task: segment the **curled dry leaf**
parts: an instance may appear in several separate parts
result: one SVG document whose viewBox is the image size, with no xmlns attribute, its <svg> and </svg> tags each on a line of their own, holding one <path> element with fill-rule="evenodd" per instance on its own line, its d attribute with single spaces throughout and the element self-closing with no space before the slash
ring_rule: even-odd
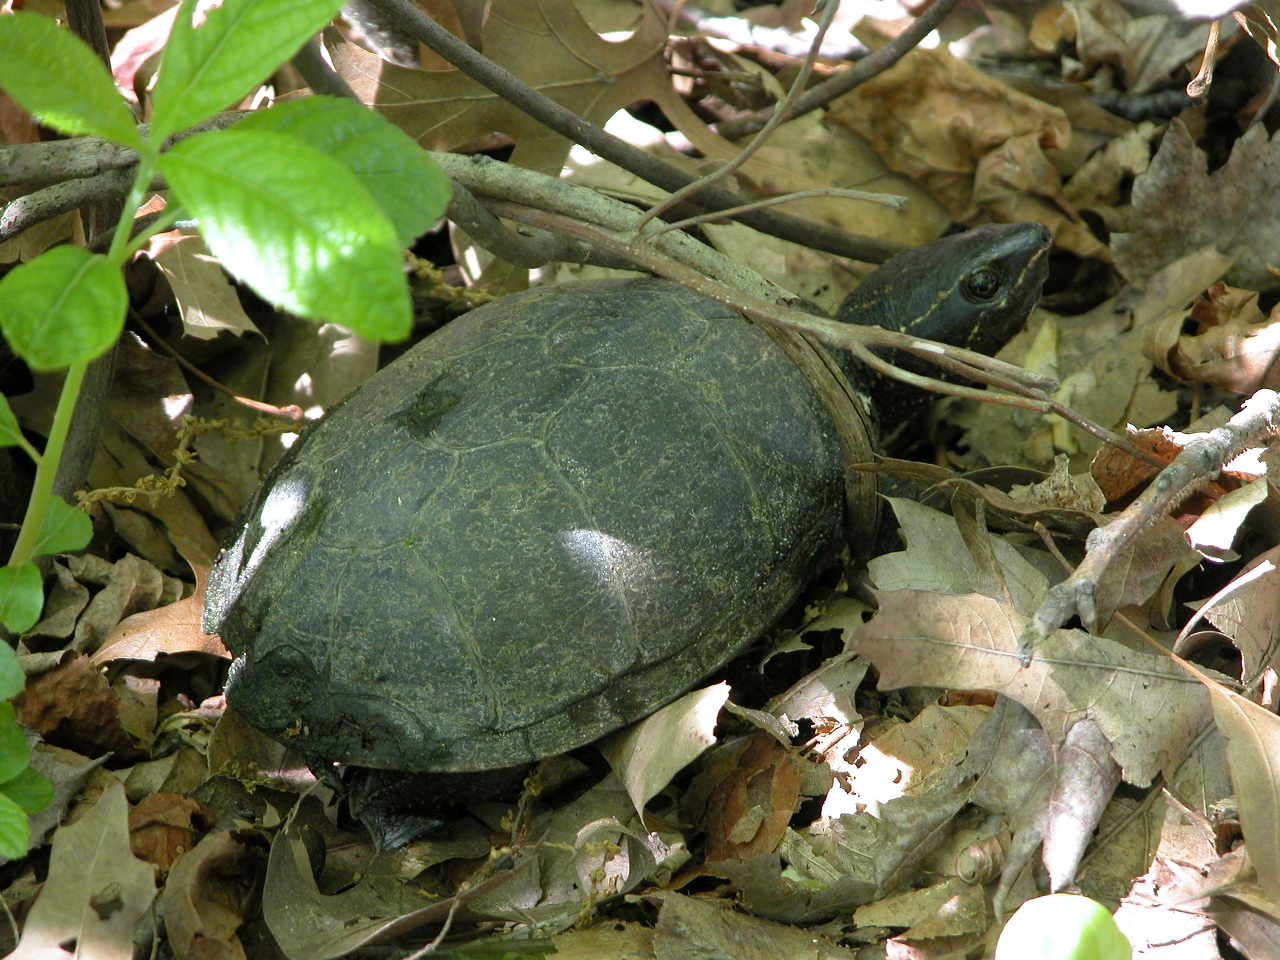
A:
<svg viewBox="0 0 1280 960">
<path fill-rule="evenodd" d="M 220 957 L 226 960 L 244 960 L 245 951 L 236 934 L 242 925 L 259 883 L 266 859 L 265 841 L 251 831 L 224 831 L 209 834 L 175 862 L 161 897 L 161 906 L 170 943 L 178 958 Z"/>
<path fill-rule="evenodd" d="M 55 669 L 28 679 L 27 688 L 13 701 L 18 719 L 26 726 L 40 733 L 49 741 L 76 748 L 91 756 L 113 751 L 119 758 L 141 758 L 141 752 L 120 724 L 117 702 L 100 670 L 86 656 L 72 655 Z"/>
<path fill-rule="evenodd" d="M 800 767 L 804 761 L 765 734 L 757 733 L 744 744 L 728 777 L 719 784 L 711 796 L 709 805 L 707 860 L 714 861 L 730 859 L 747 860 L 776 849 L 790 821 L 798 802 L 802 776 Z"/>
<path fill-rule="evenodd" d="M 982 158 L 1012 139 L 1032 134 L 1042 149 L 1064 146 L 1070 136 L 1066 116 L 1061 111 L 990 78 L 941 49 L 915 49 L 890 69 L 872 78 L 831 105 L 829 118 L 866 138 L 892 169 L 927 187 L 957 220 L 971 213 L 975 205 L 973 174 Z"/>
<path fill-rule="evenodd" d="M 612 736 L 600 745 L 600 749 L 626 787 L 638 813 L 642 814 L 646 804 L 670 783 L 672 777 L 714 743 L 716 719 L 729 694 L 728 683 L 720 683 L 685 695 L 636 724 Z"/>
</svg>

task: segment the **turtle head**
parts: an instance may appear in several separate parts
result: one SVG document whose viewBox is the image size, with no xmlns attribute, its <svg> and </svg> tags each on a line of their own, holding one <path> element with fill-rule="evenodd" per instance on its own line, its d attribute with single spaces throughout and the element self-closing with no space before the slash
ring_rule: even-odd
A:
<svg viewBox="0 0 1280 960">
<path fill-rule="evenodd" d="M 843 303 L 837 315 L 842 321 L 876 326 L 989 354 L 996 352 L 1020 330 L 1037 301 L 1048 272 L 1048 259 L 1052 237 L 1041 224 L 985 225 L 894 256 L 868 278 Z M 859 377 L 871 397 L 887 443 L 927 407 L 928 394 L 893 380 L 869 373 Z M 905 369 L 930 377 L 941 376 L 935 366 L 899 351 L 885 351 L 885 359 Z"/>
</svg>

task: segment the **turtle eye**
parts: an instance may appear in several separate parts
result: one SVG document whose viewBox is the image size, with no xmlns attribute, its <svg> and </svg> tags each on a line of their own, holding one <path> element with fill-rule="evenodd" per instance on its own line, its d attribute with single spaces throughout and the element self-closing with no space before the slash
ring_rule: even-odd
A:
<svg viewBox="0 0 1280 960">
<path fill-rule="evenodd" d="M 961 282 L 962 290 L 966 297 L 972 301 L 983 302 L 993 299 L 1002 286 L 1003 278 L 1001 273 L 997 268 L 990 265 L 983 265 L 969 272 L 963 277 Z"/>
</svg>

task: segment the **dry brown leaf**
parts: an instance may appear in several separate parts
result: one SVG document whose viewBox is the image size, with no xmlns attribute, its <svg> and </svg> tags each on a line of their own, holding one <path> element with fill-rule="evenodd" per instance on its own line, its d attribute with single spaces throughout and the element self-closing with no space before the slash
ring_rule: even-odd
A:
<svg viewBox="0 0 1280 960">
<path fill-rule="evenodd" d="M 867 741 L 858 752 L 855 771 L 850 776 L 850 790 L 861 806 L 874 811 L 881 805 L 903 795 L 917 793 L 927 788 L 929 778 L 944 768 L 962 759 L 972 737 L 990 711 L 982 706 L 943 706 L 931 704 L 907 723 L 882 723 L 872 730 Z"/>
<path fill-rule="evenodd" d="M 1207 159 L 1181 120 L 1172 121 L 1148 170 L 1135 180 L 1125 225 L 1130 232 L 1113 233 L 1111 245 L 1117 266 L 1131 282 L 1143 284 L 1164 267 L 1183 256 L 1208 246 L 1238 258 L 1225 276 L 1231 284 L 1261 291 L 1277 285 L 1270 270 L 1280 237 L 1280 139 L 1269 139 L 1264 124 L 1252 125 L 1234 145 L 1227 163 L 1212 173 L 1206 172 Z"/>
<path fill-rule="evenodd" d="M 1221 599 L 1209 606 L 1204 616 L 1216 627 L 1229 637 L 1241 653 L 1244 663 L 1243 675 L 1248 678 L 1259 677 L 1265 667 L 1275 666 L 1280 651 L 1280 546 L 1276 546 L 1254 558 L 1223 592 Z"/>
<path fill-rule="evenodd" d="M 947 596 L 908 590 L 880 593 L 880 614 L 854 634 L 850 647 L 871 658 L 879 670 L 881 690 L 921 685 L 995 690 L 1016 700 L 1036 716 L 1054 744 L 1061 743 L 1070 727 L 1085 716 L 1094 719 L 1110 742 L 1127 781 L 1145 787 L 1160 771 L 1172 772 L 1208 718 L 1208 705 L 1198 684 L 1173 667 L 1163 656 L 1130 650 L 1114 642 L 1076 630 L 1057 630 L 1035 650 L 1031 664 L 1023 668 L 1017 642 L 1027 620 L 1004 604 L 980 595 Z M 1156 715 L 1162 719 L 1157 725 L 1146 720 Z"/>
<path fill-rule="evenodd" d="M 801 782 L 801 761 L 791 752 L 766 735 L 758 733 L 751 737 L 738 756 L 731 775 L 720 783 L 710 798 L 707 860 L 748 860 L 776 849 L 797 807 Z"/>
<path fill-rule="evenodd" d="M 695 958 L 731 957 L 735 960 L 776 960 L 781 957 L 803 960 L 854 960 L 857 954 L 827 941 L 815 931 L 798 929 L 738 913 L 729 905 L 668 892 L 655 897 L 662 904 L 653 938 L 654 960 L 689 960 Z"/>
<path fill-rule="evenodd" d="M 196 846 L 196 838 L 210 827 L 216 818 L 213 812 L 196 800 L 175 793 L 155 793 L 144 798 L 129 811 L 130 848 L 135 856 L 156 866 L 162 876 L 166 875 L 175 861 Z"/>
<path fill-rule="evenodd" d="M 45 645 L 31 638 L 46 637 L 65 639 L 71 636 L 80 615 L 88 604 L 90 597 L 89 590 L 77 580 L 65 562 L 59 558 L 51 558 L 51 566 L 54 577 L 52 584 L 46 584 L 46 597 L 41 620 L 25 635 L 28 646 L 38 650 Z"/>
<path fill-rule="evenodd" d="M 54 836 L 48 877 L 25 922 L 20 943 L 9 960 L 55 960 L 90 957 L 100 960 L 132 960 L 134 931 L 155 896 L 154 867 L 136 859 L 130 852 L 127 825 L 128 805 L 121 784 L 108 788 L 89 812 L 73 823 L 59 828 Z"/>
<path fill-rule="evenodd" d="M 59 667 L 28 679 L 26 689 L 13 701 L 18 720 L 26 726 L 40 733 L 50 742 L 72 747 L 93 756 L 105 752 L 114 752 L 118 758 L 137 758 L 141 753 L 120 725 L 116 700 L 109 688 L 105 677 L 85 655 L 71 655 Z"/>
<path fill-rule="evenodd" d="M 262 894 L 262 917 L 285 956 L 299 960 L 326 960 L 345 956 L 357 948 L 401 936 L 426 924 L 443 922 L 459 904 L 472 904 L 487 896 L 503 895 L 503 885 L 532 872 L 527 859 L 451 897 L 424 905 L 419 890 L 393 877 L 394 861 L 389 857 L 376 857 L 366 863 L 358 882 L 337 894 L 325 895 L 318 888 L 297 818 L 278 831 L 272 839 Z"/>
<path fill-rule="evenodd" d="M 1042 53 L 1054 53 L 1060 44 L 1073 41 L 1075 37 L 1075 20 L 1069 15 L 1065 6 L 1060 3 L 1054 3 L 1040 8 L 1033 16 L 1028 40 Z"/>
<path fill-rule="evenodd" d="M 981 159 L 1013 138 L 1032 135 L 1043 149 L 1065 146 L 1071 134 L 1064 113 L 987 77 L 943 50 L 915 49 L 893 67 L 831 104 L 830 119 L 864 136 L 891 168 L 927 188 L 958 221 L 973 217 L 976 211 L 972 180 Z"/>
<path fill-rule="evenodd" d="M 1183 18 L 1157 14 L 1135 17 L 1116 0 L 1066 0 L 1066 6 L 1076 21 L 1076 44 L 1079 58 L 1089 65 L 1112 63 L 1123 71 L 1124 89 L 1131 94 L 1143 93 L 1166 81 L 1171 72 L 1205 49 L 1210 24 L 1203 22 L 1189 23 Z"/>
<path fill-rule="evenodd" d="M 1127 198 L 1128 188 L 1133 178 L 1146 170 L 1150 164 L 1152 142 L 1163 128 L 1152 122 L 1145 122 L 1115 137 L 1094 153 L 1073 173 L 1062 190 L 1074 209 L 1093 211 L 1101 215 L 1109 226 L 1121 215 L 1117 209 Z"/>
<path fill-rule="evenodd" d="M 661 55 L 666 40 L 665 24 L 652 8 L 632 37 L 621 43 L 609 43 L 591 29 L 570 0 L 541 0 L 523 4 L 506 4 L 491 11 L 482 28 L 482 53 L 588 121 L 599 125 L 626 103 L 649 97 L 655 84 L 670 89 Z M 392 65 L 348 41 L 332 51 L 334 66 L 360 97 L 428 149 L 451 149 L 500 131 L 515 142 L 513 163 L 550 172 L 558 172 L 571 144 L 459 71 L 424 72 Z"/>
<path fill-rule="evenodd" d="M 1259 389 L 1280 387 L 1280 311 L 1273 310 L 1270 317 L 1264 317 L 1258 307 L 1256 292 L 1232 288 L 1216 283 L 1192 311 L 1192 317 L 1201 324 L 1195 334 L 1183 335 L 1178 329 L 1176 343 L 1153 359 L 1166 361 L 1160 367 L 1186 383 L 1204 383 L 1240 394 L 1252 394 Z"/>
<path fill-rule="evenodd" d="M 973 205 L 988 217 L 1005 222 L 1041 222 L 1053 230 L 1055 247 L 1083 256 L 1108 261 L 1111 253 L 1090 231 L 1084 221 L 1076 214 L 1062 187 L 1060 171 L 1043 150 L 1040 134 L 1033 132 L 1011 138 L 979 158 L 974 174 Z"/>
<path fill-rule="evenodd" d="M 622 960 L 651 960 L 653 953 L 654 930 L 649 926 L 638 922 L 626 923 L 619 921 L 608 924 L 602 924 L 576 929 L 553 935 L 550 940 L 554 943 L 556 960 L 601 960 L 605 958 L 618 958 Z"/>
<path fill-rule="evenodd" d="M 91 658 L 96 666 L 119 659 L 154 661 L 158 655 L 197 652 L 230 659 L 231 655 L 217 635 L 204 633 L 200 628 L 208 570 L 206 565 L 192 566 L 197 587 L 191 596 L 167 605 L 130 616 L 118 623 Z"/>
<path fill-rule="evenodd" d="M 860 926 L 910 927 L 905 931 L 894 940 L 912 941 L 940 937 L 958 937 L 983 933 L 993 920 L 988 900 L 980 885 L 969 884 L 957 877 L 951 877 L 933 885 L 888 897 L 857 909 L 854 914 L 854 922 Z"/>
<path fill-rule="evenodd" d="M 137 513 L 163 527 L 167 538 L 179 554 L 209 564 L 217 554 L 218 546 L 201 514 L 182 489 L 168 495 L 154 498 L 142 497 L 127 507 L 117 508 Z M 155 473 L 155 465 L 147 451 L 127 435 L 122 428 L 109 421 L 103 427 L 100 447 L 90 471 L 89 484 L 91 488 L 134 485 L 139 478 Z M 219 506 L 226 511 L 226 518 L 234 517 L 238 509 L 226 496 L 219 496 L 216 488 L 200 487 L 217 515 Z M 173 452 L 171 445 L 161 456 L 163 460 Z M 127 528 L 122 534 L 129 543 Z M 158 402 L 153 394 L 151 402 Z"/>
<path fill-rule="evenodd" d="M 673 777 L 714 743 L 716 720 L 729 695 L 729 685 L 723 682 L 688 693 L 635 724 L 612 735 L 600 744 L 599 749 L 625 786 L 638 814 L 643 814 L 645 805 L 668 785 Z"/>
<path fill-rule="evenodd" d="M 218 262 L 208 250 L 200 236 L 173 231 L 152 238 L 147 251 L 168 283 L 181 316 L 184 335 L 203 340 L 212 339 L 225 331 L 239 336 L 249 333 L 261 334 L 246 313 L 233 287 Z"/>
<path fill-rule="evenodd" d="M 1258 874 L 1260 884 L 1271 901 L 1280 900 L 1280 716 L 1215 683 L 1206 683 L 1216 723 L 1228 739 L 1228 759 L 1249 856 Z"/>
<path fill-rule="evenodd" d="M 1092 463 L 1091 474 L 1109 503 L 1124 501 L 1136 496 L 1160 470 L 1152 464 L 1137 460 L 1125 452 L 1108 446 L 1100 451 Z M 1128 431 L 1128 438 L 1135 447 L 1161 460 L 1167 465 L 1183 451 L 1191 435 L 1163 427 Z M 1225 494 L 1228 487 L 1212 481 L 1202 489 L 1207 498 L 1191 498 L 1180 505 L 1178 516 L 1198 516 L 1209 503 Z"/>
<path fill-rule="evenodd" d="M 226 960 L 243 960 L 245 952 L 236 934 L 254 903 L 252 898 L 266 860 L 264 843 L 255 832 L 223 830 L 206 836 L 175 863 L 160 898 L 169 943 L 177 960 L 199 960 L 216 957 Z"/>
<path fill-rule="evenodd" d="M 126 99 L 135 104 L 139 102 L 138 95 L 139 79 L 143 87 L 147 81 L 138 74 L 160 55 L 171 30 L 179 5 L 175 4 L 126 31 L 111 49 L 111 65 L 112 75 L 118 89 Z M 153 73 L 155 68 L 148 68 L 147 73 Z"/>
<path fill-rule="evenodd" d="M 1054 788 L 1048 804 L 1043 830 L 1043 862 L 1050 878 L 1050 891 L 1058 892 L 1074 882 L 1079 864 L 1099 822 L 1121 779 L 1120 769 L 1111 758 L 1111 746 L 1098 724 L 1086 717 L 1072 725 L 1064 741 L 1055 751 Z"/>
</svg>

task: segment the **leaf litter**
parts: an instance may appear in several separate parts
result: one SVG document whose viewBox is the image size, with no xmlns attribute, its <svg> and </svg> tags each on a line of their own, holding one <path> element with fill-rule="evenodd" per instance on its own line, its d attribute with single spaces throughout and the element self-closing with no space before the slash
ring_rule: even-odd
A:
<svg viewBox="0 0 1280 960">
<path fill-rule="evenodd" d="M 851 956 L 859 945 L 934 955 L 989 952 L 1001 916 L 1043 888 L 1073 885 L 1114 908 L 1135 946 L 1173 940 L 1159 907 L 1195 905 L 1244 946 L 1267 944 L 1280 916 L 1280 758 L 1276 715 L 1248 694 L 1273 689 L 1276 657 L 1274 453 L 1256 455 L 1147 528 L 1099 586 L 1100 628 L 1059 627 L 1024 666 L 1019 636 L 1094 524 L 1105 524 L 1157 471 L 1039 412 L 947 403 L 944 418 L 967 433 L 945 466 L 881 463 L 879 470 L 914 477 L 937 509 L 900 497 L 891 502 L 903 547 L 874 557 L 864 591 L 816 593 L 802 627 L 778 635 L 760 668 L 790 679 L 754 699 L 747 684 L 709 686 L 614 738 L 611 773 L 566 803 L 477 806 L 470 817 L 398 851 L 380 852 L 332 822 L 328 798 L 283 750 L 222 711 L 214 642 L 198 632 L 199 586 L 223 529 L 280 449 L 205 439 L 191 491 L 100 508 L 100 521 L 134 551 L 113 563 L 73 557 L 55 563 L 56 591 L 22 652 L 33 674 L 20 714 L 43 738 L 32 761 L 53 779 L 58 796 L 33 844 L 52 843 L 47 876 L 15 863 L 5 902 L 27 909 L 14 956 L 124 956 L 157 891 L 174 956 L 257 956 L 266 938 L 287 957 L 341 956 L 378 940 L 451 926 L 508 951 L 590 956 Z M 1274 139 L 1254 125 L 1213 171 L 1197 142 L 1205 113 L 1192 106 L 1171 123 L 1128 121 L 1100 110 L 1068 82 L 1090 76 L 1094 90 L 1144 94 L 1197 55 L 1207 30 L 1098 0 L 1035 11 L 1032 21 L 992 9 L 1009 51 L 1058 53 L 1063 76 L 1015 79 L 980 72 L 942 50 L 919 50 L 816 117 L 794 119 L 739 174 L 757 192 L 775 195 L 821 183 L 865 183 L 918 198 L 896 222 L 808 201 L 810 217 L 916 241 L 955 221 L 1035 219 L 1053 226 L 1059 250 L 1119 271 L 1107 292 L 1082 312 L 1053 290 L 1006 356 L 1060 379 L 1059 400 L 1111 429 L 1163 427 L 1194 400 L 1275 387 L 1274 323 L 1260 305 L 1277 285 L 1269 262 Z M 734 149 L 674 99 L 663 56 L 666 23 L 648 7 L 623 11 L 633 31 L 624 43 L 605 42 L 570 3 L 506 4 L 484 23 L 483 50 L 599 124 L 631 102 L 655 99 L 684 138 L 715 159 Z M 570 146 L 439 62 L 425 72 L 384 62 L 345 38 L 334 51 L 338 70 L 427 146 L 458 147 L 504 133 L 522 162 L 557 173 Z M 215 274 L 181 245 L 151 251 L 170 277 L 185 332 L 202 339 L 219 326 L 251 334 L 230 362 L 210 355 L 223 380 L 324 409 L 373 368 L 368 353 L 354 369 L 337 337 L 328 357 L 271 326 L 266 344 Z M 128 487 L 171 455 L 180 412 L 227 409 L 140 341 L 129 341 L 111 412 L 92 484 Z M 858 272 L 729 224 L 706 234 L 804 294 L 835 304 Z M 1186 436 L 1158 428 L 1130 436 L 1164 464 L 1186 446 Z M 48 422 L 50 395 L 39 388 L 13 407 L 27 428 Z M 1175 635 L 1193 605 L 1218 633 Z M 1178 928 L 1206 957 L 1219 955 L 1194 924 Z M 144 65 L 148 34 L 138 34 L 124 77 Z M 542 768 L 545 791 L 584 768 Z M 608 188 L 619 174 L 598 169 L 570 175 Z M 125 6 L 115 22 L 141 26 L 153 11 Z M 1224 423 L 1229 410 L 1210 410 L 1186 435 Z M 299 372 L 334 386 L 297 393 Z M 1194 672 L 1170 658 L 1169 649 L 1201 658 Z M 1236 557 L 1230 580 L 1203 572 Z M 1248 857 L 1232 849 L 1243 823 Z"/>
</svg>

